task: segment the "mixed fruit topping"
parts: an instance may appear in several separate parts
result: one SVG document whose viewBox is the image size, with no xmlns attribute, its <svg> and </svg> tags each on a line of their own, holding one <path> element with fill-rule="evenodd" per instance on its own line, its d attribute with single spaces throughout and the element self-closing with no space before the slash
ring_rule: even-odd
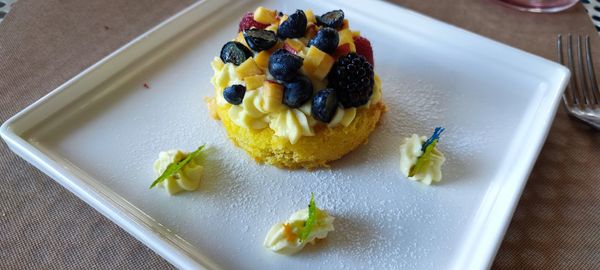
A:
<svg viewBox="0 0 600 270">
<path fill-rule="evenodd" d="M 338 107 L 345 108 L 358 107 L 367 104 L 372 95 L 375 81 L 373 67 L 373 52 L 370 42 L 359 33 L 351 30 L 342 10 L 334 10 L 316 17 L 311 10 L 298 10 L 288 15 L 259 6 L 254 12 L 246 13 L 239 24 L 239 32 L 235 40 L 227 42 L 221 49 L 220 58 L 225 64 L 230 63 L 235 66 L 235 73 L 246 85 L 234 84 L 226 87 L 223 92 L 223 98 L 230 104 L 241 105 L 247 92 L 264 85 L 265 96 L 274 99 L 271 103 L 280 103 L 290 108 L 299 108 L 306 104 L 311 110 L 313 118 L 327 124 L 333 119 Z"/>
</svg>

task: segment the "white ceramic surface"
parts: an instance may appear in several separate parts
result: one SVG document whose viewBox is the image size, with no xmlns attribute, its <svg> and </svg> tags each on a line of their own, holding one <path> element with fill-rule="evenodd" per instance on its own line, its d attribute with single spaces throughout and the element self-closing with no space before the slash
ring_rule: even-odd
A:
<svg viewBox="0 0 600 270">
<path fill-rule="evenodd" d="M 13 150 L 176 265 L 183 268 L 278 269 L 400 268 L 405 269 L 479 269 L 488 267 L 498 247 L 529 173 L 544 141 L 569 74 L 568 70 L 554 63 L 393 5 L 377 1 L 256 1 L 241 2 L 209 0 L 197 3 L 104 59 L 4 123 L 0 133 Z M 235 36 L 240 15 L 261 5 L 289 12 L 297 8 L 313 8 L 317 14 L 337 8 L 343 8 L 353 29 L 357 29 L 374 43 L 376 71 L 383 79 L 383 95 L 389 110 L 367 144 L 332 165 L 331 170 L 289 171 L 258 165 L 228 140 L 220 124 L 209 117 L 202 98 L 212 94 L 210 60 L 219 53 L 221 45 Z M 274 254 L 262 247 L 263 238 L 271 225 L 306 205 L 311 192 L 315 192 L 317 205 L 336 217 L 335 230 L 327 240 L 290 257 Z M 151 166 L 159 151 L 172 148 L 191 150 L 204 143 L 209 144 L 211 153 L 205 178 L 199 191 L 170 197 L 163 189 L 147 189 L 154 177 Z M 446 128 L 439 145 L 447 157 L 443 183 L 427 187 L 408 180 L 400 174 L 398 148 L 402 138 L 414 132 L 428 136 L 436 125 Z"/>
</svg>

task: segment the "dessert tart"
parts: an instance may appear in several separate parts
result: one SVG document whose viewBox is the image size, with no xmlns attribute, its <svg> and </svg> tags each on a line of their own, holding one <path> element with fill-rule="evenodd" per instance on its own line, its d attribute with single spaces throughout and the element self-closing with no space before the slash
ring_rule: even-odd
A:
<svg viewBox="0 0 600 270">
<path fill-rule="evenodd" d="M 386 108 L 382 100 L 380 79 L 374 72 L 373 52 L 370 42 L 357 31 L 351 30 L 342 10 L 336 10 L 317 16 L 310 10 L 297 10 L 289 15 L 259 6 L 254 12 L 246 13 L 241 20 L 237 36 L 222 47 L 220 54 L 210 63 L 215 73 L 210 82 L 214 85 L 214 96 L 206 99 L 213 118 L 221 120 L 230 139 L 258 162 L 288 168 L 308 168 L 327 167 L 328 162 L 338 159 L 367 141 L 369 135 L 375 128 Z"/>
</svg>

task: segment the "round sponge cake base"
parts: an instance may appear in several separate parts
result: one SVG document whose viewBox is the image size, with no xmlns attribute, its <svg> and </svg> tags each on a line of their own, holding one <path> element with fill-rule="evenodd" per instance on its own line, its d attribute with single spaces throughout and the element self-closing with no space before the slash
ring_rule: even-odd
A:
<svg viewBox="0 0 600 270">
<path fill-rule="evenodd" d="M 357 110 L 355 119 L 346 127 L 340 125 L 334 128 L 328 128 L 320 123 L 315 128 L 315 136 L 302 136 L 295 144 L 291 144 L 287 138 L 276 136 L 271 128 L 256 130 L 239 126 L 230 119 L 227 108 L 222 107 L 217 109 L 217 113 L 223 124 L 229 137 L 235 145 L 243 149 L 259 163 L 265 163 L 283 168 L 296 169 L 301 168 L 312 169 L 320 167 L 328 167 L 328 162 L 339 159 L 362 144 L 367 142 L 368 137 L 375 128 L 386 108 L 381 101 L 367 108 L 363 107 Z"/>
</svg>

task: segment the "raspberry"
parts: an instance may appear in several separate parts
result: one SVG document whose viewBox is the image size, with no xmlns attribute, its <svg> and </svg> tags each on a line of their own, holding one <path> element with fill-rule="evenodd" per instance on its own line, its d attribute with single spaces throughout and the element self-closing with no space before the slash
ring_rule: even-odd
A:
<svg viewBox="0 0 600 270">
<path fill-rule="evenodd" d="M 356 49 L 356 53 L 365 57 L 368 62 L 373 66 L 374 66 L 373 52 L 371 44 L 369 40 L 361 36 L 357 36 L 353 38 L 353 39 Z"/>
<path fill-rule="evenodd" d="M 238 32 L 241 32 L 245 30 L 250 29 L 253 27 L 260 29 L 264 29 L 270 25 L 266 24 L 260 23 L 253 19 L 253 14 L 252 12 L 248 12 L 243 16 L 241 22 L 240 20 Z"/>
<path fill-rule="evenodd" d="M 370 63 L 362 56 L 355 53 L 351 53 L 339 58 L 332 68 L 328 75 L 329 87 L 334 88 L 336 91 L 338 99 L 345 108 L 354 107 L 358 107 L 367 103 L 373 92 L 374 80 L 374 72 Z"/>
</svg>

